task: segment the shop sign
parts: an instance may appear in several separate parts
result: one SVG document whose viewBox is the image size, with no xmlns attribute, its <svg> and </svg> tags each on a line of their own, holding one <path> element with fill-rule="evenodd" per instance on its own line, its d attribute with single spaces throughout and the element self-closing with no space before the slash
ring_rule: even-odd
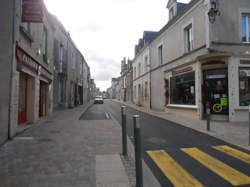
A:
<svg viewBox="0 0 250 187">
<path fill-rule="evenodd" d="M 22 22 L 28 22 L 39 23 L 43 23 L 43 0 L 22 0 Z"/>
<path fill-rule="evenodd" d="M 220 113 L 223 109 L 222 105 L 220 104 L 214 104 L 213 107 L 213 111 L 217 113 Z"/>
<path fill-rule="evenodd" d="M 191 71 L 194 69 L 192 67 L 188 67 L 180 70 L 173 70 L 172 73 L 173 76 L 179 74 Z"/>
<path fill-rule="evenodd" d="M 24 65 L 27 66 L 37 72 L 39 67 L 38 63 L 29 56 L 22 50 L 18 47 L 16 49 L 16 54 L 17 60 L 21 62 L 23 66 Z"/>
</svg>

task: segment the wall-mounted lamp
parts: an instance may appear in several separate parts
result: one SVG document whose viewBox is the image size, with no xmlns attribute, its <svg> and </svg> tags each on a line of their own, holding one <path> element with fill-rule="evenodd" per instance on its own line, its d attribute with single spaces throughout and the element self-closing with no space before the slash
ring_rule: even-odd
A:
<svg viewBox="0 0 250 187">
<path fill-rule="evenodd" d="M 210 23 L 214 23 L 216 19 L 217 14 L 219 17 L 220 15 L 220 11 L 218 10 L 219 4 L 219 0 L 210 0 L 211 6 L 211 7 L 208 13 L 209 21 Z"/>
</svg>

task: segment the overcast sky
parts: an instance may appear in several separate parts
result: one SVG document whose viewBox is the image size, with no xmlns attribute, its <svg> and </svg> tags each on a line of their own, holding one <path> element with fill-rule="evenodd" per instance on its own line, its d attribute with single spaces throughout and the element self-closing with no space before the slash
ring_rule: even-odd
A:
<svg viewBox="0 0 250 187">
<path fill-rule="evenodd" d="M 48 9 L 52 14 L 56 15 L 68 31 L 77 46 L 84 56 L 91 69 L 91 76 L 94 78 L 97 85 L 103 91 L 111 85 L 111 77 L 118 77 L 120 73 L 120 63 L 123 57 L 128 57 L 133 60 L 134 54 L 134 46 L 142 35 L 144 30 L 158 31 L 167 23 L 168 17 L 168 11 L 166 7 L 168 0 L 69 0 L 44 0 Z M 179 0 L 179 2 L 188 2 L 191 0 Z"/>
</svg>

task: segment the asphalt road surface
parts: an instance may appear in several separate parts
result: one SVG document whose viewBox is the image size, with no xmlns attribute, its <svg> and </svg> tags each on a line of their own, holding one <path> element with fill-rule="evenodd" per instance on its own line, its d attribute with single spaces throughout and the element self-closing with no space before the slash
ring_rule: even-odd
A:
<svg viewBox="0 0 250 187">
<path fill-rule="evenodd" d="M 243 187 L 250 186 L 250 152 L 215 138 L 191 129 L 138 111 L 128 107 L 126 107 L 127 119 L 127 128 L 128 136 L 133 136 L 133 131 L 132 116 L 137 114 L 140 116 L 140 120 L 143 149 L 143 158 L 154 174 L 162 186 L 184 186 L 189 187 L 193 186 L 222 187 L 241 186 Z M 84 116 L 84 118 L 109 119 L 112 117 L 121 123 L 121 104 L 106 99 L 104 105 L 94 105 Z"/>
</svg>

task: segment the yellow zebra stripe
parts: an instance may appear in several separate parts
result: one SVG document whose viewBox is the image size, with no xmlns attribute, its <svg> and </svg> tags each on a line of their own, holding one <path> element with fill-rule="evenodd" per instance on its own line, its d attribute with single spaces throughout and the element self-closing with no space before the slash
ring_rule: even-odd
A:
<svg viewBox="0 0 250 187">
<path fill-rule="evenodd" d="M 152 159 L 160 169 L 167 178 L 171 181 L 174 186 L 179 187 L 203 187 L 203 185 L 198 181 L 190 174 L 183 168 L 169 155 L 163 150 L 158 150 L 154 151 L 146 151 L 147 153 Z"/>
<path fill-rule="evenodd" d="M 228 155 L 236 158 L 240 160 L 249 164 L 250 164 L 250 154 L 245 153 L 231 147 L 226 145 L 222 146 L 211 146 L 215 149 L 224 153 Z"/>
<path fill-rule="evenodd" d="M 233 185 L 241 185 L 250 184 L 250 177 L 247 176 L 231 167 L 218 160 L 211 156 L 205 153 L 197 148 L 184 148 L 180 150 L 182 150 L 190 156 L 198 161 L 212 171 L 227 181 Z"/>
</svg>

